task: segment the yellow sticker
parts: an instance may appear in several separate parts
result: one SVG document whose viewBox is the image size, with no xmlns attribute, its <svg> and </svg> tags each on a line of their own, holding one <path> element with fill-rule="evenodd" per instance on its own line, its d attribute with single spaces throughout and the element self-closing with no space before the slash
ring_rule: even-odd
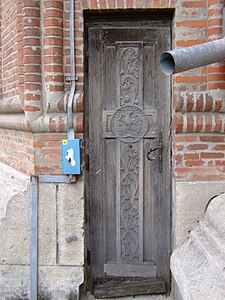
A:
<svg viewBox="0 0 225 300">
<path fill-rule="evenodd" d="M 68 140 L 62 140 L 62 145 L 68 145 Z"/>
</svg>

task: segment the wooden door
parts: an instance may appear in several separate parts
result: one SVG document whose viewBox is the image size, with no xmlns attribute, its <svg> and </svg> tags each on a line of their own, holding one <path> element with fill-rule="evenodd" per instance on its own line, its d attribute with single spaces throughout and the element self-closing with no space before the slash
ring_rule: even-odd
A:
<svg viewBox="0 0 225 300">
<path fill-rule="evenodd" d="M 97 298 L 156 293 L 164 293 L 169 290 L 170 282 L 169 260 L 170 254 L 170 187 L 171 183 L 170 166 L 170 80 L 159 70 L 159 55 L 165 50 L 170 48 L 170 22 L 166 20 L 142 21 L 125 20 L 114 22 L 93 22 L 87 23 L 86 30 L 87 37 L 86 62 L 87 66 L 86 83 L 86 156 L 87 160 L 86 183 L 86 191 L 88 234 L 87 242 L 88 258 L 88 270 L 87 279 Z"/>
</svg>

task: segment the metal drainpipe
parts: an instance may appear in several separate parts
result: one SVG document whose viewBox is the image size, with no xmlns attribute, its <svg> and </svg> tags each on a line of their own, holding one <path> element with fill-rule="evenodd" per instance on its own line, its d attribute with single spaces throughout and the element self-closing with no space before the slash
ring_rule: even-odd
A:
<svg viewBox="0 0 225 300">
<path fill-rule="evenodd" d="M 38 177 L 36 176 L 31 176 L 31 248 L 30 269 L 31 267 L 30 276 L 30 299 L 33 300 L 37 300 L 38 294 Z"/>
<path fill-rule="evenodd" d="M 225 7 L 223 7 L 223 11 L 222 24 L 222 35 L 224 38 L 225 34 Z"/>
<path fill-rule="evenodd" d="M 74 0 L 70 0 L 70 60 L 71 76 L 70 80 L 71 84 L 71 86 L 68 103 L 68 109 L 67 113 L 68 119 L 68 139 L 74 139 L 74 132 L 75 130 L 73 126 L 73 104 L 76 88 L 76 83 L 75 64 L 75 51 L 74 46 L 75 48 L 74 35 Z"/>
<path fill-rule="evenodd" d="M 162 53 L 160 60 L 160 65 L 163 72 L 168 75 L 203 66 L 221 61 L 225 59 L 225 37 L 220 39 L 216 40 L 189 47 L 179 48 L 169 51 Z"/>
<path fill-rule="evenodd" d="M 39 191 L 39 183 L 56 183 L 54 184 L 61 183 L 68 184 L 72 182 L 70 177 L 63 175 L 59 176 L 55 175 L 54 176 L 44 175 L 39 176 L 30 176 L 31 184 L 31 238 L 30 261 L 30 300 L 38 300 L 38 213 Z M 66 238 L 70 241 L 71 238 L 77 238 L 73 236 Z"/>
<path fill-rule="evenodd" d="M 38 176 L 31 176 L 31 276 L 31 281 L 30 294 L 31 300 L 37 300 L 38 294 Z M 73 104 L 76 88 L 76 82 L 77 78 L 75 72 L 75 53 L 74 49 L 75 45 L 74 40 L 74 0 L 70 0 L 70 56 L 71 78 L 70 76 L 71 87 L 68 102 L 68 108 L 67 112 L 68 120 L 68 139 L 74 139 L 74 134 L 75 130 L 73 124 Z M 52 178 L 51 176 L 42 177 L 42 182 L 46 182 L 50 183 L 53 182 L 57 182 L 70 183 L 72 178 L 65 176 L 56 176 L 56 178 Z"/>
</svg>

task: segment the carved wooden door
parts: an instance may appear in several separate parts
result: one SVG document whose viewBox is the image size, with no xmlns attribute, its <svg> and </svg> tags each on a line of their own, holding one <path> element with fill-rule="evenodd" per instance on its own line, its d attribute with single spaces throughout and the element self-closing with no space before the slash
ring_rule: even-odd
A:
<svg viewBox="0 0 225 300">
<path fill-rule="evenodd" d="M 169 264 L 170 248 L 170 80 L 161 73 L 159 66 L 159 57 L 162 51 L 170 47 L 170 21 L 154 21 L 132 21 L 104 23 L 90 22 L 87 26 L 87 64 L 86 87 L 87 91 L 86 100 L 86 152 L 87 158 L 86 191 L 88 229 L 89 234 L 87 239 L 88 257 L 88 272 L 87 281 L 93 285 L 93 289 L 97 298 L 154 293 L 163 293 L 169 290 L 170 280 Z"/>
</svg>

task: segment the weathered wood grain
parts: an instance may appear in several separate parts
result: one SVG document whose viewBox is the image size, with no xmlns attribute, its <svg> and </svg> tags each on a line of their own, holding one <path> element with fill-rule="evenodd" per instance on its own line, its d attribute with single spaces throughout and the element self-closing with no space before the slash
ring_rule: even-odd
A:
<svg viewBox="0 0 225 300">
<path fill-rule="evenodd" d="M 163 293 L 170 287 L 170 271 L 169 267 L 170 247 L 170 203 L 171 177 L 170 173 L 171 155 L 170 125 L 171 119 L 171 101 L 170 80 L 160 72 L 158 64 L 160 53 L 170 47 L 170 23 L 161 21 L 145 21 L 112 22 L 88 22 L 86 29 L 88 54 L 87 59 L 88 71 L 86 75 L 86 126 L 87 152 L 89 159 L 89 169 L 86 173 L 86 191 L 88 234 L 87 246 L 90 250 L 90 257 L 89 276 L 93 279 L 95 296 L 99 298 L 107 297 L 156 293 Z M 158 151 L 155 152 L 156 159 L 152 161 L 147 160 L 147 151 L 157 145 L 160 130 L 162 132 L 163 146 L 162 171 L 160 173 Z M 103 280 L 104 284 L 96 284 L 99 278 Z M 114 280 L 109 279 L 113 276 Z"/>
</svg>

